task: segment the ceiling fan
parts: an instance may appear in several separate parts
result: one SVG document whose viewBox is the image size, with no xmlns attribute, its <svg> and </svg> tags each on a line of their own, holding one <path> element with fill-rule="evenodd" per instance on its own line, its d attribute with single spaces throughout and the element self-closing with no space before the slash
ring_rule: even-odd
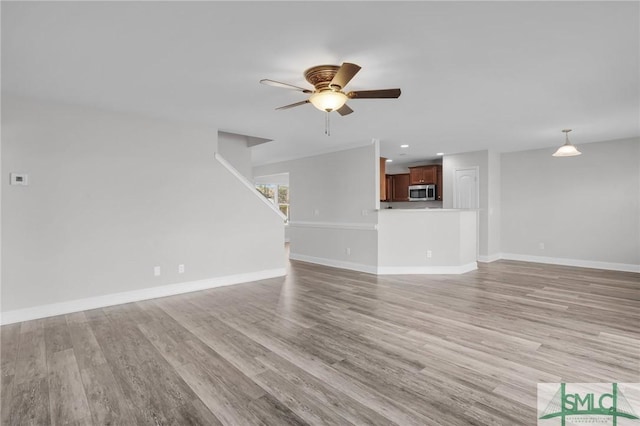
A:
<svg viewBox="0 0 640 426">
<path fill-rule="evenodd" d="M 341 66 L 333 65 L 322 65 L 311 67 L 304 72 L 305 79 L 315 87 L 314 91 L 289 84 L 267 79 L 260 80 L 260 83 L 267 85 L 300 91 L 310 95 L 308 99 L 275 109 L 280 110 L 287 109 L 310 103 L 320 110 L 327 112 L 337 111 L 342 117 L 354 111 L 345 103 L 350 99 L 368 99 L 397 98 L 402 94 L 399 88 L 392 89 L 357 91 L 344 92 L 344 88 L 359 71 L 361 67 L 355 64 L 345 62 Z"/>
</svg>

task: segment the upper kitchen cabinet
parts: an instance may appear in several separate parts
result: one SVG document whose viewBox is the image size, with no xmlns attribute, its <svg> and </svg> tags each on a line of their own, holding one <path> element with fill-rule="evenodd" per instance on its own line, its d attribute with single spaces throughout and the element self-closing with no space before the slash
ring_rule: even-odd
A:
<svg viewBox="0 0 640 426">
<path fill-rule="evenodd" d="M 410 184 L 418 184 L 423 183 L 424 180 L 423 167 L 411 167 L 410 169 L 409 167 L 410 173 Z"/>
<path fill-rule="evenodd" d="M 441 165 L 427 165 L 425 166 L 409 167 L 410 183 L 411 185 L 422 184 L 436 184 L 437 180 L 438 168 L 441 174 Z"/>
</svg>

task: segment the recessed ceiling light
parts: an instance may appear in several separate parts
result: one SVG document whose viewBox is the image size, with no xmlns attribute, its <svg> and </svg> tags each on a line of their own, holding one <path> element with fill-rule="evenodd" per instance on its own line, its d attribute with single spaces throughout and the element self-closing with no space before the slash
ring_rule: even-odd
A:
<svg viewBox="0 0 640 426">
<path fill-rule="evenodd" d="M 390 159 L 386 159 L 386 162 L 391 162 L 394 160 Z"/>
<path fill-rule="evenodd" d="M 442 156 L 445 154 L 441 152 L 440 152 L 435 155 Z"/>
<path fill-rule="evenodd" d="M 403 144 L 399 146 L 402 148 L 407 148 L 410 146 L 406 144 Z"/>
</svg>

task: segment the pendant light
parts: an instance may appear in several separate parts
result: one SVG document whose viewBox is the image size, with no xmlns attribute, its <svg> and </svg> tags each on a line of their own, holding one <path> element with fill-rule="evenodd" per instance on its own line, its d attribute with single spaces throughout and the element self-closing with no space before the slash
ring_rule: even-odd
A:
<svg viewBox="0 0 640 426">
<path fill-rule="evenodd" d="M 564 145 L 559 148 L 553 155 L 555 157 L 565 157 L 581 155 L 581 152 L 577 150 L 577 149 L 574 145 L 569 142 L 568 134 L 573 129 L 563 129 L 562 132 L 565 133 L 566 140 Z"/>
</svg>

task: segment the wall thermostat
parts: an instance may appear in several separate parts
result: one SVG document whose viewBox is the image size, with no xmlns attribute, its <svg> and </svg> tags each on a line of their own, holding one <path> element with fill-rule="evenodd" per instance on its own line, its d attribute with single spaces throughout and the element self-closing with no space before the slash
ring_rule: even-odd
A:
<svg viewBox="0 0 640 426">
<path fill-rule="evenodd" d="M 13 185 L 20 185 L 27 186 L 28 184 L 28 174 L 24 173 L 10 173 L 10 184 Z"/>
</svg>

